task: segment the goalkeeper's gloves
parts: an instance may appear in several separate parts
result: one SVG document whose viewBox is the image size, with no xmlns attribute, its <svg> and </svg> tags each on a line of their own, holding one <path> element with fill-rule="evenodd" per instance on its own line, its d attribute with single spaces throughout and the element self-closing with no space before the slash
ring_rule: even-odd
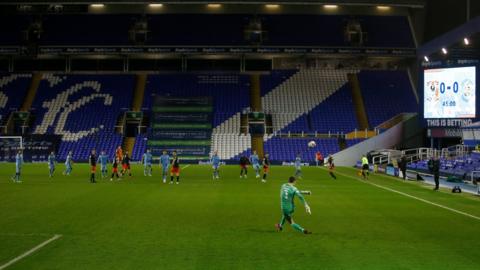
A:
<svg viewBox="0 0 480 270">
<path fill-rule="evenodd" d="M 305 209 L 308 214 L 311 214 L 311 210 L 308 204 L 305 204 Z"/>
</svg>

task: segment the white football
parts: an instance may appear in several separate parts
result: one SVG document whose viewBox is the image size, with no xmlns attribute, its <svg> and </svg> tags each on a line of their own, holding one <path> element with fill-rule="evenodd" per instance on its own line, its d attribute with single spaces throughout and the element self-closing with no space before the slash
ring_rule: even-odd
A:
<svg viewBox="0 0 480 270">
<path fill-rule="evenodd" d="M 311 141 L 308 143 L 308 147 L 312 148 L 316 146 L 316 142 L 315 141 Z"/>
</svg>

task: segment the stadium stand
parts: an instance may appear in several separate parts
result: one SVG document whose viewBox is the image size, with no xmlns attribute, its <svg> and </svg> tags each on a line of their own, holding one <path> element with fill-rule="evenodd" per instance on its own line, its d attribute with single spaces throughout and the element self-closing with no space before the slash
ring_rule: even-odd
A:
<svg viewBox="0 0 480 270">
<path fill-rule="evenodd" d="M 347 146 L 348 147 L 350 147 L 354 145 L 364 141 L 366 139 L 355 138 L 357 139 L 348 139 L 346 140 Z"/>
<path fill-rule="evenodd" d="M 290 132 L 295 133 L 311 133 L 315 132 L 324 133 L 347 133 L 355 130 L 358 126 L 352 102 L 352 96 L 347 77 L 347 73 L 358 73 L 354 70 L 312 69 L 305 69 L 297 72 L 272 90 L 267 92 L 262 98 L 265 111 L 273 114 L 273 131 L 282 134 Z M 403 71 L 386 71 L 376 70 L 359 72 L 368 115 L 372 126 L 378 125 L 400 113 L 416 111 L 416 100 L 407 74 Z M 248 149 L 237 149 L 238 145 L 250 147 L 248 143 L 239 143 L 235 141 L 244 139 L 236 134 L 220 137 L 234 145 L 234 149 L 224 150 L 221 157 L 225 159 L 238 158 L 240 153 L 245 154 Z M 214 130 L 214 134 L 236 133 L 240 126 L 240 113 L 222 123 L 221 127 Z M 337 140 L 330 140 L 328 144 L 319 143 L 322 153 L 334 153 L 339 150 Z M 282 145 L 291 145 L 292 149 L 296 149 L 295 140 L 284 140 Z M 349 147 L 360 142 L 365 139 L 347 140 L 346 146 Z M 376 102 L 378 97 L 388 101 L 383 104 Z M 278 158 L 286 158 L 281 153 L 277 156 L 272 156 L 272 160 Z M 386 76 L 388 80 L 375 80 L 380 76 Z M 213 150 L 219 145 L 214 138 Z M 270 137 L 265 137 L 266 145 L 269 145 Z M 261 85 L 269 85 L 268 80 Z"/>
<path fill-rule="evenodd" d="M 466 176 L 470 177 L 470 173 L 473 171 L 480 171 L 480 153 L 476 152 L 471 152 L 473 153 L 462 156 L 455 157 L 454 159 L 444 158 L 440 158 L 440 174 L 461 177 L 459 178 L 463 178 Z M 410 163 L 409 163 L 407 167 L 409 169 L 423 172 L 430 173 L 428 166 L 428 160 L 422 160 Z"/>
<path fill-rule="evenodd" d="M 0 76 L 0 123 L 3 123 L 9 116 L 10 112 L 14 111 L 19 110 L 21 106 L 26 93 L 30 82 L 31 74 L 5 74 Z"/>
<path fill-rule="evenodd" d="M 300 116 L 295 120 L 289 124 L 279 132 L 282 133 L 286 133 L 290 132 L 295 133 L 309 132 L 312 131 L 312 130 L 308 116 L 308 114 L 303 114 Z M 280 116 L 280 114 L 276 114 L 275 116 Z"/>
<path fill-rule="evenodd" d="M 211 144 L 212 116 L 213 109 L 212 102 L 212 98 L 208 96 L 185 97 L 169 96 L 155 96 L 152 111 L 151 131 L 148 137 L 148 146 L 152 151 L 153 155 L 160 156 L 163 150 L 170 152 L 176 151 L 184 159 L 197 160 L 208 159 Z"/>
<path fill-rule="evenodd" d="M 298 153 L 304 162 L 314 162 L 315 158 L 315 152 L 320 151 L 326 158 L 329 154 L 333 154 L 339 151 L 338 139 L 297 138 L 274 137 L 265 142 L 264 149 L 265 153 L 270 153 L 270 159 L 277 161 L 293 161 Z M 316 142 L 317 146 L 313 149 L 308 148 L 307 143 L 312 140 Z"/>
<path fill-rule="evenodd" d="M 133 76 L 127 75 L 63 75 L 45 74 L 37 93 L 32 109 L 36 119 L 33 130 L 33 134 L 53 134 L 62 136 L 62 142 L 57 152 L 59 159 L 64 159 L 68 151 L 73 151 L 73 157 L 77 160 L 87 160 L 90 149 L 104 150 L 108 153 L 114 153 L 115 148 L 122 144 L 123 136 L 114 132 L 117 119 L 122 110 L 129 107 L 134 83 Z"/>
<path fill-rule="evenodd" d="M 260 86 L 261 96 L 264 96 L 269 92 L 298 72 L 298 70 L 273 70 L 268 74 L 262 74 L 260 78 Z"/>
<path fill-rule="evenodd" d="M 269 138 L 265 135 L 264 153 L 270 153 L 270 159 L 275 162 L 290 162 L 294 160 L 297 154 L 300 154 L 303 162 L 315 162 L 315 153 L 319 151 L 326 157 L 339 151 L 339 147 L 338 140 L 335 138 L 328 139 L 310 138 L 292 138 L 276 136 Z M 236 155 L 232 160 L 238 161 L 241 156 L 250 156 L 252 152 L 251 147 L 241 153 Z M 311 149 L 307 147 L 308 142 L 313 140 L 317 143 L 317 147 Z"/>
<path fill-rule="evenodd" d="M 347 73 L 356 71 L 344 69 L 340 70 L 316 69 L 302 69 L 262 98 L 264 110 L 273 114 L 273 127 L 274 131 L 280 131 L 303 114 L 307 113 L 335 92 L 347 82 Z"/>
<path fill-rule="evenodd" d="M 299 70 L 277 70 L 261 76 L 261 88 L 263 109 L 273 115 L 273 130 L 275 134 L 296 133 L 348 133 L 358 127 L 353 109 L 351 91 L 347 78 L 347 73 L 358 73 L 371 126 L 377 125 L 402 112 L 415 111 L 416 102 L 406 71 L 361 71 L 345 69 L 303 69 Z M 57 134 L 63 137 L 58 156 L 62 159 L 68 151 L 75 151 L 75 159 L 86 159 L 89 149 L 96 147 L 111 151 L 123 141 L 122 136 L 114 131 L 119 114 L 130 106 L 129 101 L 134 87 L 134 77 L 129 75 L 63 75 L 45 74 L 32 107 L 32 112 L 36 119 L 33 128 L 34 134 Z M 250 135 L 240 134 L 241 113 L 249 109 L 249 76 L 236 73 L 217 73 L 179 74 L 171 74 L 149 75 L 146 87 L 143 109 L 148 115 L 152 107 L 153 96 L 197 97 L 202 96 L 211 97 L 213 102 L 211 151 L 218 150 L 221 158 L 226 160 L 234 159 L 252 147 Z M 25 91 L 14 91 L 17 96 L 25 95 L 30 74 L 12 74 L 3 76 L 1 80 L 7 92 L 9 88 Z M 278 137 L 265 136 L 266 146 L 281 142 L 286 147 L 291 144 L 292 151 L 284 151 L 271 157 L 284 159 L 292 152 L 296 152 L 300 139 L 285 139 Z M 147 145 L 149 134 L 138 135 L 132 155 L 134 160 L 139 160 Z M 338 143 L 336 139 L 317 142 L 321 150 L 325 154 L 338 150 Z M 1 115 L 5 115 L 5 108 L 19 106 L 19 104 L 5 104 L 5 99 L 1 99 L 3 107 Z M 364 139 L 346 140 L 346 146 L 352 146 Z M 374 101 L 379 97 L 386 101 L 384 105 Z M 387 80 L 375 80 L 379 76 L 387 77 Z M 17 102 L 18 98 L 8 100 Z M 99 115 L 103 117 L 91 117 Z M 84 143 L 78 143 L 81 139 Z"/>
<path fill-rule="evenodd" d="M 363 71 L 359 72 L 359 76 L 364 100 L 371 127 L 373 128 L 399 114 L 406 112 L 416 112 L 417 103 L 407 73 L 403 71 L 388 71 L 377 70 L 373 71 Z M 329 133 L 343 133 L 350 132 L 358 127 L 357 120 L 354 111 L 350 86 L 347 83 L 310 111 L 306 112 L 280 131 L 283 133 L 290 132 L 310 132 Z M 377 102 L 379 98 L 386 101 L 381 103 Z M 386 76 L 387 80 L 377 80 Z"/>
<path fill-rule="evenodd" d="M 405 71 L 384 71 L 377 70 L 373 71 L 362 71 L 358 74 L 364 102 L 367 114 L 369 120 L 370 128 L 373 128 L 395 116 L 400 113 L 409 112 L 416 112 L 418 105 L 408 75 Z M 382 102 L 378 102 L 378 100 L 382 100 Z"/>
<path fill-rule="evenodd" d="M 166 96 L 173 95 L 179 97 L 209 96 L 213 98 L 214 106 L 214 114 L 213 125 L 217 126 L 224 121 L 236 113 L 249 106 L 249 85 L 248 76 L 237 74 L 220 74 L 211 73 L 209 74 L 180 74 L 150 75 L 148 79 L 145 91 L 147 96 L 154 96 L 159 95 Z M 145 98 L 143 108 L 151 108 L 151 98 Z"/>
<path fill-rule="evenodd" d="M 311 122 L 312 131 L 316 131 L 320 133 L 346 133 L 358 128 L 357 120 L 354 112 L 354 108 L 352 102 L 352 97 L 351 90 L 348 84 L 346 84 L 320 104 L 310 111 L 309 115 Z"/>
<path fill-rule="evenodd" d="M 230 103 L 224 104 L 224 106 L 232 108 L 238 108 L 234 115 L 223 113 L 221 118 L 217 116 L 219 110 L 215 109 L 216 112 L 214 118 L 214 127 L 212 134 L 212 151 L 219 150 L 219 156 L 223 159 L 231 159 L 246 149 L 251 148 L 251 140 L 250 135 L 240 135 L 241 117 L 241 113 L 243 109 L 247 109 L 249 104 L 247 99 L 244 107 L 240 107 Z M 262 95 L 266 95 L 291 78 L 296 74 L 297 70 L 280 70 L 267 74 L 261 75 L 261 91 Z M 218 121 L 220 118 L 224 122 Z M 235 102 L 236 99 L 232 101 Z"/>
<path fill-rule="evenodd" d="M 251 149 L 251 138 L 250 134 L 239 134 L 223 133 L 217 134 L 212 134 L 212 151 L 217 150 L 219 155 L 222 159 L 235 159 L 235 157 L 239 158 L 238 154 L 243 152 L 247 149 Z"/>
<path fill-rule="evenodd" d="M 244 28 L 254 16 L 243 14 L 170 14 L 137 16 L 118 14 L 70 14 L 66 16 L 59 14 L 50 14 L 42 16 L 42 34 L 40 38 L 40 45 L 126 45 L 131 44 L 127 33 L 136 21 L 144 20 L 148 23 L 149 31 L 146 43 L 152 45 L 249 45 L 244 36 Z M 275 45 L 298 46 L 348 46 L 344 39 L 343 28 L 351 16 L 339 15 L 320 16 L 316 15 L 285 15 L 260 15 L 263 27 L 268 32 L 268 38 L 264 40 L 264 45 L 271 46 Z M 355 18 L 362 26 L 362 30 L 369 33 L 364 45 L 370 47 L 403 47 L 414 48 L 414 43 L 406 16 L 356 16 Z M 0 26 L 3 34 L 0 38 L 0 42 L 5 45 L 17 45 L 22 43 L 22 32 L 33 21 L 31 17 L 20 15 L 9 15 L 0 17 Z"/>
<path fill-rule="evenodd" d="M 131 155 L 132 160 L 140 161 L 147 148 L 147 135 L 145 134 L 139 134 L 136 136 L 135 143 L 132 153 L 132 157 Z"/>
<path fill-rule="evenodd" d="M 307 126 L 306 122 L 305 113 L 309 111 L 335 92 L 347 82 L 347 73 L 356 71 L 350 70 L 303 69 L 294 74 L 270 91 L 262 90 L 265 94 L 262 98 L 263 107 L 266 112 L 273 114 L 273 129 L 275 133 L 280 131 L 300 117 L 304 121 L 299 124 L 293 124 L 299 129 Z M 240 129 L 240 113 L 237 114 L 230 118 L 214 129 L 213 134 L 230 134 L 223 137 L 219 136 L 213 136 L 214 140 L 212 150 L 215 150 L 217 145 L 221 145 L 225 148 L 229 145 L 242 146 L 246 148 L 236 148 L 224 150 L 220 156 L 223 159 L 227 159 L 238 158 L 239 154 L 246 151 L 251 147 L 250 142 L 244 142 L 245 138 L 237 134 Z M 228 143 L 223 145 L 214 141 L 217 138 L 222 138 Z M 269 137 L 264 137 L 268 144 Z M 286 111 L 290 113 L 283 113 Z"/>
<path fill-rule="evenodd" d="M 356 117 L 353 108 L 351 90 L 348 84 L 346 84 L 310 111 L 301 116 L 280 131 L 283 133 L 292 132 L 298 133 L 301 132 L 311 133 L 315 132 L 322 133 L 330 133 L 334 134 L 339 133 L 346 133 L 351 131 L 358 127 Z"/>
</svg>

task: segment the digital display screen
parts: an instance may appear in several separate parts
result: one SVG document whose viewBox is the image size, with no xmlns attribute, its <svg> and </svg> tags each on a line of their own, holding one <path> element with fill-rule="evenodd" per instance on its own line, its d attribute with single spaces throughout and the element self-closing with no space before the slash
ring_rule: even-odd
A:
<svg viewBox="0 0 480 270">
<path fill-rule="evenodd" d="M 476 67 L 470 67 L 447 68 L 435 69 L 430 69 L 424 70 L 424 118 L 475 118 L 476 114 Z"/>
</svg>

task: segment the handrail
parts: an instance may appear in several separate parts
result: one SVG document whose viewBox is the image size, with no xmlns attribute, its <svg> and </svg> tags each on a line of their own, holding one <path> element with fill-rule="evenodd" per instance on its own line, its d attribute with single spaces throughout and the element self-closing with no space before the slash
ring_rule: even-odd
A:
<svg viewBox="0 0 480 270">
<path fill-rule="evenodd" d="M 475 173 L 480 173 L 480 171 L 474 171 L 476 170 L 472 171 L 471 170 L 470 177 L 471 175 L 470 180 L 473 182 L 471 183 L 477 184 L 477 181 L 473 178 Z"/>
<path fill-rule="evenodd" d="M 479 194 L 480 196 L 480 184 L 479 186 L 477 182 L 473 177 L 475 172 L 476 173 L 480 173 L 480 171 L 471 171 L 471 178 L 470 178 L 472 183 L 477 186 L 477 194 Z"/>
<path fill-rule="evenodd" d="M 387 163 L 389 159 L 388 155 L 379 155 L 372 158 L 372 164 L 382 164 Z M 378 163 L 375 161 L 378 160 Z"/>
</svg>

